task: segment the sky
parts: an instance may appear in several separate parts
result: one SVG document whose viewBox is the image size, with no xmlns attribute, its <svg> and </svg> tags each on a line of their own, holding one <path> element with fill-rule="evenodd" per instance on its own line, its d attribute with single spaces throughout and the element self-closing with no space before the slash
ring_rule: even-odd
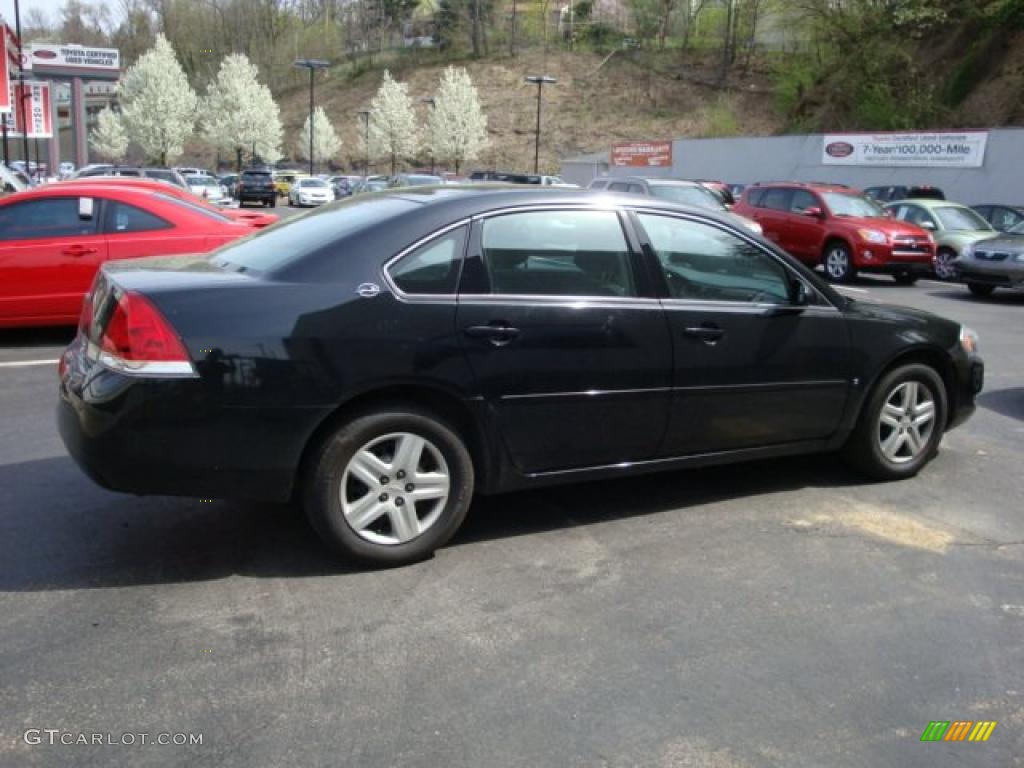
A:
<svg viewBox="0 0 1024 768">
<path fill-rule="evenodd" d="M 56 19 L 58 10 L 63 6 L 64 0 L 21 0 L 20 5 L 23 20 L 29 9 L 36 7 L 42 8 L 52 20 Z M 15 19 L 14 12 L 14 0 L 0 0 L 0 14 L 9 25 L 13 28 Z"/>
</svg>

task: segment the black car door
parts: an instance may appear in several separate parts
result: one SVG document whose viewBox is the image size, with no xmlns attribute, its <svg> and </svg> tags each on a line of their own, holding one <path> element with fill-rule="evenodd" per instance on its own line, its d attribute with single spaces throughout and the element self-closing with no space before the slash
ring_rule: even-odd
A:
<svg viewBox="0 0 1024 768">
<path fill-rule="evenodd" d="M 781 259 L 742 234 L 716 223 L 683 216 L 639 211 L 635 216 L 648 260 L 663 282 L 664 302 L 675 352 L 671 413 L 662 455 L 675 456 L 741 449 L 829 438 L 839 423 L 847 397 L 848 340 L 843 315 Z M 797 286 L 807 301 L 797 300 Z"/>
<path fill-rule="evenodd" d="M 664 313 L 651 289 L 650 278 L 639 269 L 640 254 L 630 247 L 619 211 L 563 208 L 494 213 L 474 222 L 457 310 L 457 322 L 466 355 L 514 465 L 526 473 L 644 460 L 653 456 L 664 432 L 668 412 L 672 349 Z"/>
</svg>

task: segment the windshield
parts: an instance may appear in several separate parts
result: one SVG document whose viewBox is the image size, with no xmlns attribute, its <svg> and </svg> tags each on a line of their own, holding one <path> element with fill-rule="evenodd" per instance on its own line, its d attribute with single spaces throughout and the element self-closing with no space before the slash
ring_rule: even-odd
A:
<svg viewBox="0 0 1024 768">
<path fill-rule="evenodd" d="M 1008 233 L 1024 235 L 1024 220 L 1023 220 L 1007 230 Z"/>
<path fill-rule="evenodd" d="M 939 220 L 944 230 L 961 230 L 974 231 L 978 230 L 991 231 L 992 227 L 976 213 L 972 209 L 950 206 L 934 207 L 932 211 Z"/>
<path fill-rule="evenodd" d="M 403 180 L 405 184 L 413 186 L 420 185 L 432 185 L 441 184 L 442 180 L 440 177 L 431 175 L 406 175 Z"/>
<path fill-rule="evenodd" d="M 299 187 L 308 187 L 323 188 L 329 186 L 325 181 L 317 179 L 307 179 L 299 182 Z"/>
<path fill-rule="evenodd" d="M 885 218 L 886 214 L 882 208 L 871 199 L 861 195 L 828 191 L 820 193 L 831 213 L 836 216 L 846 216 L 864 218 Z"/>
<path fill-rule="evenodd" d="M 676 185 L 655 185 L 650 185 L 651 193 L 654 197 L 693 206 L 716 211 L 726 210 L 724 205 L 715 195 L 705 188 L 700 186 Z"/>
<path fill-rule="evenodd" d="M 233 268 L 239 271 L 261 273 L 279 268 L 287 263 L 313 253 L 325 246 L 405 212 L 416 205 L 400 198 L 386 197 L 351 198 L 344 202 L 322 208 L 315 212 L 299 217 L 282 220 L 252 236 L 231 243 L 214 252 L 210 258 L 215 265 Z"/>
<path fill-rule="evenodd" d="M 187 183 L 191 186 L 196 186 L 215 187 L 219 186 L 218 182 L 211 177 L 205 176 L 191 175 L 186 177 Z"/>
</svg>

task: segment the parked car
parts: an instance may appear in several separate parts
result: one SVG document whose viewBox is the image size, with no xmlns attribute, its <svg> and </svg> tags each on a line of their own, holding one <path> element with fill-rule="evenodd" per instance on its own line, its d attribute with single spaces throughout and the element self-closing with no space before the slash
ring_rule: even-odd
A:
<svg viewBox="0 0 1024 768">
<path fill-rule="evenodd" d="M 964 247 L 980 240 L 993 237 L 996 233 L 992 226 L 967 206 L 939 200 L 915 199 L 889 203 L 885 207 L 895 219 L 912 223 L 930 232 L 937 244 L 934 261 L 934 273 L 940 280 L 950 280 L 956 278 L 956 271 L 953 265 L 954 260 L 960 256 Z"/>
<path fill-rule="evenodd" d="M 306 178 L 309 176 L 307 172 L 287 170 L 275 171 L 273 175 L 275 188 L 279 196 L 286 197 L 288 196 L 292 186 L 299 178 Z"/>
<path fill-rule="evenodd" d="M 67 449 L 88 475 L 105 487 L 123 492 L 302 501 L 316 531 L 341 554 L 375 564 L 394 565 L 425 558 L 457 532 L 476 493 L 484 494 L 763 457 L 838 450 L 869 476 L 886 480 L 913 476 L 935 455 L 943 433 L 968 419 L 985 374 L 973 331 L 925 312 L 847 299 L 787 254 L 719 214 L 638 196 L 596 195 L 584 191 L 457 187 L 423 190 L 412 199 L 401 190 L 344 200 L 221 249 L 210 258 L 167 259 L 106 267 L 83 307 L 79 333 L 60 360 L 59 429 Z"/>
<path fill-rule="evenodd" d="M 268 169 L 243 169 L 236 187 L 236 196 L 240 207 L 251 201 L 260 202 L 265 206 L 276 207 L 277 193 L 272 171 Z"/>
<path fill-rule="evenodd" d="M 204 175 L 189 175 L 185 177 L 190 190 L 194 195 L 214 204 L 226 202 L 226 198 L 222 187 L 219 180 L 210 175 L 202 174 Z"/>
<path fill-rule="evenodd" d="M 351 196 L 355 185 L 362 177 L 351 175 L 337 175 L 329 178 L 328 182 L 331 186 L 335 199 L 342 199 Z"/>
<path fill-rule="evenodd" d="M 174 196 L 191 205 L 198 205 L 206 209 L 256 228 L 262 228 L 274 223 L 279 219 L 275 214 L 239 208 L 221 208 L 199 198 L 190 192 L 171 184 L 153 179 L 122 177 L 106 177 L 95 179 L 74 179 L 61 182 L 62 186 L 100 183 L 106 186 L 116 186 L 160 192 Z"/>
<path fill-rule="evenodd" d="M 1024 206 L 1018 205 L 990 204 L 972 206 L 972 209 L 988 222 L 999 232 L 1007 232 L 1014 229 L 1024 222 Z"/>
<path fill-rule="evenodd" d="M 74 178 L 121 177 L 148 178 L 168 182 L 188 191 L 189 187 L 182 175 L 175 170 L 166 168 L 125 166 L 106 166 L 102 165 L 83 169 L 76 174 Z"/>
<path fill-rule="evenodd" d="M 971 293 L 980 296 L 990 296 L 996 288 L 1024 290 L 1024 220 L 1008 231 L 991 238 L 967 244 L 953 264 L 957 277 L 965 282 Z"/>
<path fill-rule="evenodd" d="M 875 186 L 866 188 L 863 193 L 878 202 L 883 203 L 908 199 L 927 199 L 942 200 L 947 199 L 942 189 L 926 185 L 909 186 L 901 185 L 889 185 L 887 186 Z"/>
<path fill-rule="evenodd" d="M 702 185 L 718 197 L 723 205 L 729 207 L 735 204 L 735 199 L 732 193 L 730 185 L 720 181 L 697 179 L 696 181 Z"/>
<path fill-rule="evenodd" d="M 75 165 L 71 162 L 65 161 L 60 163 L 58 170 L 58 176 L 59 180 L 64 180 L 70 178 L 75 172 Z"/>
<path fill-rule="evenodd" d="M 83 298 L 100 266 L 109 261 L 186 253 L 201 253 L 253 232 L 252 228 L 195 203 L 186 203 L 175 195 L 160 191 L 134 189 L 101 183 L 64 182 L 12 195 L 0 200 L 0 327 L 59 325 L 76 323 Z"/>
<path fill-rule="evenodd" d="M 184 177 L 193 176 L 214 176 L 211 172 L 205 169 L 197 167 L 176 167 L 175 170 Z"/>
<path fill-rule="evenodd" d="M 559 186 L 565 183 L 558 177 L 514 172 L 494 171 L 473 171 L 468 178 L 472 181 L 481 182 L 485 181 L 512 184 L 547 186 Z"/>
<path fill-rule="evenodd" d="M 321 205 L 334 200 L 334 193 L 329 183 L 323 179 L 307 177 L 297 179 L 291 186 L 288 197 L 288 205 L 304 207 Z"/>
<path fill-rule="evenodd" d="M 892 220 L 879 205 L 856 190 L 843 186 L 793 182 L 772 182 L 750 185 L 732 211 L 757 220 L 762 226 L 766 237 L 809 266 L 823 265 L 826 274 L 834 283 L 852 282 L 858 271 L 891 274 L 898 283 L 911 285 L 921 276 L 931 273 L 936 244 L 929 233 L 911 223 Z"/>
<path fill-rule="evenodd" d="M 399 174 L 389 179 L 389 187 L 430 186 L 443 184 L 444 180 L 439 175 L 425 174 Z"/>
<path fill-rule="evenodd" d="M 352 186 L 352 196 L 373 192 L 383 191 L 388 188 L 388 181 L 387 177 L 372 177 L 358 180 Z"/>
<path fill-rule="evenodd" d="M 700 182 L 660 178 L 636 177 L 602 177 L 591 182 L 590 189 L 643 195 L 723 213 L 729 213 L 729 209 L 722 201 L 721 197 L 713 192 Z M 761 225 L 749 217 L 732 213 L 736 220 L 750 230 L 758 234 L 762 233 Z"/>
<path fill-rule="evenodd" d="M 1 163 L 0 164 L 0 188 L 7 194 L 24 191 L 30 188 L 31 185 L 29 180 L 24 174 Z"/>
<path fill-rule="evenodd" d="M 222 189 L 223 194 L 225 198 L 236 198 L 236 188 L 240 175 L 232 173 L 220 176 L 218 180 Z"/>
</svg>

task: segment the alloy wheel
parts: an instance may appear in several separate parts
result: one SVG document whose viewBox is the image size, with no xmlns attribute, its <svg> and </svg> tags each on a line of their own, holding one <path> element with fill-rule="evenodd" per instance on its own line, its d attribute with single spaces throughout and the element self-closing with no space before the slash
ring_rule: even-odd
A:
<svg viewBox="0 0 1024 768">
<path fill-rule="evenodd" d="M 917 381 L 912 380 L 900 383 L 889 393 L 879 415 L 877 437 L 880 450 L 887 460 L 896 464 L 904 464 L 915 460 L 927 449 L 936 423 L 936 405 L 933 394 L 928 387 Z"/>
<path fill-rule="evenodd" d="M 944 249 L 937 252 L 934 263 L 934 270 L 937 278 L 941 280 L 952 280 L 955 276 L 955 270 L 952 263 L 955 258 L 955 254 Z"/>
<path fill-rule="evenodd" d="M 833 247 L 827 252 L 825 268 L 828 275 L 834 281 L 841 282 L 847 278 L 850 270 L 850 258 L 848 253 L 843 247 Z"/>
<path fill-rule="evenodd" d="M 386 545 L 404 544 L 420 536 L 437 522 L 448 501 L 451 485 L 451 477 L 446 461 L 437 446 L 422 436 L 406 432 L 383 435 L 368 442 L 353 455 L 345 469 L 340 486 L 340 499 L 345 520 L 355 533 L 369 542 Z"/>
</svg>

